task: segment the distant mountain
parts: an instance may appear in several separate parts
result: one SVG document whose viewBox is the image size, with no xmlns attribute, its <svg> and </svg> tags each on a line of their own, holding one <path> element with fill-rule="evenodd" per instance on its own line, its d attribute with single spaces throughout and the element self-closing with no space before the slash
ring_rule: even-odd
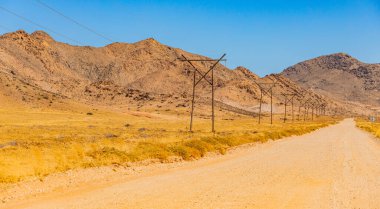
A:
<svg viewBox="0 0 380 209">
<path fill-rule="evenodd" d="M 178 60 L 183 56 L 194 59 L 210 59 L 203 56 L 190 53 L 177 48 L 164 45 L 151 38 L 135 43 L 115 43 L 102 47 L 74 46 L 63 43 L 57 42 L 42 30 L 29 34 L 24 31 L 17 31 L 0 36 L 0 98 L 4 97 L 22 104 L 38 106 L 52 106 L 63 101 L 73 101 L 85 104 L 109 106 L 127 106 L 133 108 L 166 109 L 171 110 L 175 107 L 189 109 L 192 91 L 193 68 L 188 63 Z M 277 82 L 278 84 L 274 90 L 274 103 L 280 105 L 284 102 L 281 94 L 290 92 L 303 93 L 304 89 L 280 75 L 271 75 L 261 78 L 244 67 L 238 67 L 232 71 L 219 63 L 215 69 L 215 98 L 220 106 L 251 111 L 257 111 L 258 103 L 260 96 L 260 89 L 256 83 L 269 82 Z M 198 105 L 210 103 L 211 88 L 204 79 L 196 88 Z M 193 64 L 202 71 L 207 71 L 212 63 L 206 62 L 198 62 Z M 322 96 L 309 92 L 309 96 L 317 100 L 322 100 Z M 264 102 L 269 103 L 269 97 L 264 95 Z M 196 76 L 198 80 L 202 76 L 197 73 Z"/>
<path fill-rule="evenodd" d="M 335 54 L 319 57 L 299 63 L 286 69 L 280 74 L 287 78 L 288 78 L 303 87 L 308 89 L 312 89 L 316 92 L 337 99 L 363 103 L 364 104 L 380 105 L 380 64 L 366 64 L 344 53 Z"/>
</svg>

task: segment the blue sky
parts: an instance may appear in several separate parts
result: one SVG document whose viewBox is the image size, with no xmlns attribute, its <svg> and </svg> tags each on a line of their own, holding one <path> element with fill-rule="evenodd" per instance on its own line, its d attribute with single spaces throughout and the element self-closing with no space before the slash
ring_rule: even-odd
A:
<svg viewBox="0 0 380 209">
<path fill-rule="evenodd" d="M 322 55 L 340 52 L 345 52 L 365 62 L 372 63 L 380 63 L 380 0 L 332 0 L 328 1 L 296 0 L 260 0 L 256 1 L 230 0 L 205 1 L 197 0 L 154 0 L 126 1 L 74 0 L 41 0 L 55 9 L 115 41 L 122 42 L 134 42 L 151 37 L 165 44 L 183 49 L 192 52 L 215 58 L 227 52 L 227 66 L 231 68 L 241 65 L 262 76 L 270 73 L 279 72 L 285 68 L 301 61 Z M 65 35 L 85 45 L 102 46 L 109 44 L 110 42 L 87 31 L 38 4 L 35 0 L 0 0 L 0 6 L 14 12 L 55 31 Z M 0 9 L 0 33 L 23 29 L 29 32 L 41 29 L 5 12 Z M 60 41 L 75 44 L 72 40 L 50 33 L 54 38 Z"/>
</svg>

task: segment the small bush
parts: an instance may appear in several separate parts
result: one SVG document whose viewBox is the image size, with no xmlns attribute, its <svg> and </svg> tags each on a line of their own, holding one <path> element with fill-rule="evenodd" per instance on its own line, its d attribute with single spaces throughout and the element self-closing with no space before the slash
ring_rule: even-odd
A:
<svg viewBox="0 0 380 209">
<path fill-rule="evenodd" d="M 88 156 L 92 158 L 96 164 L 101 165 L 111 163 L 113 164 L 118 163 L 123 163 L 129 161 L 129 156 L 126 152 L 119 150 L 115 148 L 107 147 L 103 147 L 103 148 L 93 151 L 86 153 L 86 156 Z"/>
<path fill-rule="evenodd" d="M 114 138 L 119 137 L 117 135 L 110 133 L 105 134 L 105 137 L 108 138 Z"/>
<path fill-rule="evenodd" d="M 133 156 L 133 160 L 142 160 L 152 158 L 163 160 L 165 160 L 171 155 L 169 150 L 166 144 L 157 143 L 145 142 L 140 142 L 134 150 L 129 154 Z"/>
</svg>

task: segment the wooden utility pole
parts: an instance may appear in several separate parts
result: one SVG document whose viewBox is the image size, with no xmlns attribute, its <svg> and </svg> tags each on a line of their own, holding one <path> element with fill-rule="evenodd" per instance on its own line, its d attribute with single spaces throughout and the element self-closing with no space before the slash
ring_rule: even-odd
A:
<svg viewBox="0 0 380 209">
<path fill-rule="evenodd" d="M 314 115 L 316 112 L 315 113 L 316 109 L 316 104 L 314 101 L 311 105 L 312 110 L 311 114 L 311 118 L 312 122 L 314 119 Z"/>
<path fill-rule="evenodd" d="M 288 102 L 292 102 L 292 112 L 294 113 L 293 110 L 293 98 L 298 94 L 292 93 L 288 93 L 290 94 L 282 94 L 284 97 L 284 120 L 283 122 L 285 123 L 287 119 L 287 106 Z M 292 113 L 293 117 L 292 119 L 294 119 L 294 114 L 293 115 Z"/>
<path fill-rule="evenodd" d="M 310 109 L 309 101 L 312 99 L 310 98 L 308 99 L 303 103 L 304 105 L 303 104 L 304 108 L 304 120 L 305 122 L 308 118 L 309 107 Z"/>
<path fill-rule="evenodd" d="M 320 100 L 316 100 L 313 104 L 315 118 L 316 118 L 320 115 L 319 114 L 321 103 L 321 101 Z M 314 119 L 312 116 L 312 121 Z"/>
<path fill-rule="evenodd" d="M 182 59 L 179 60 L 185 62 L 189 63 L 194 70 L 193 81 L 193 88 L 192 103 L 191 107 L 192 107 L 191 111 L 190 124 L 190 130 L 192 133 L 193 127 L 193 116 L 194 112 L 195 96 L 195 89 L 199 82 L 203 80 L 204 80 L 209 84 L 211 85 L 212 95 L 212 102 L 211 100 L 212 106 L 212 114 L 211 118 L 212 122 L 212 132 L 215 132 L 215 123 L 214 102 L 214 90 L 215 92 L 214 85 L 214 69 L 220 61 L 226 61 L 223 59 L 226 55 L 227 54 L 223 54 L 219 59 L 188 59 L 183 55 L 182 54 Z M 204 73 L 195 67 L 192 62 L 214 62 L 214 64 L 210 67 L 206 73 Z M 206 77 L 210 72 L 211 74 L 211 81 Z M 196 80 L 196 76 L 198 73 L 201 77 L 200 79 Z"/>
<path fill-rule="evenodd" d="M 273 88 L 271 88 L 270 91 L 270 100 L 271 106 L 270 104 L 271 108 L 270 106 L 271 111 L 270 109 L 271 112 L 270 117 L 271 124 L 273 124 Z"/>
<path fill-rule="evenodd" d="M 296 120 L 300 121 L 301 120 L 300 116 L 301 118 L 301 108 L 303 107 L 305 110 L 305 102 L 303 97 L 305 96 L 300 94 L 299 93 L 298 102 L 299 100 L 298 115 L 298 119 Z"/>
<path fill-rule="evenodd" d="M 298 109 L 298 111 L 297 120 L 300 121 L 301 111 L 302 105 L 303 107 L 303 102 L 305 98 L 304 99 L 305 93 L 305 92 L 301 93 L 297 93 L 296 98 L 299 104 Z"/>
<path fill-rule="evenodd" d="M 307 102 L 305 102 L 304 107 L 305 108 L 304 111 L 304 121 L 308 120 L 307 119 L 308 113 L 308 106 Z"/>
<path fill-rule="evenodd" d="M 271 109 L 271 124 L 273 124 L 273 88 L 275 87 L 276 83 L 277 82 L 267 83 L 258 83 L 254 81 L 259 87 L 260 91 L 260 97 L 259 114 L 259 118 L 258 122 L 260 125 L 261 121 L 262 104 L 263 96 L 264 94 L 270 96 L 270 100 L 271 104 L 270 103 Z"/>
<path fill-rule="evenodd" d="M 292 97 L 291 102 L 292 116 L 292 121 L 294 124 L 294 97 Z"/>
<path fill-rule="evenodd" d="M 194 108 L 195 98 L 195 86 L 196 74 L 196 70 L 194 70 L 193 73 L 193 82 L 192 97 L 191 115 L 190 124 L 190 131 L 192 131 L 193 119 Z"/>
<path fill-rule="evenodd" d="M 321 114 L 324 116 L 326 116 L 326 109 L 327 103 L 325 100 L 321 107 Z"/>
<path fill-rule="evenodd" d="M 298 121 L 300 121 L 301 109 L 301 103 L 300 103 L 298 111 Z"/>
<path fill-rule="evenodd" d="M 259 111 L 259 115 L 258 124 L 262 123 L 261 122 L 261 116 L 262 102 L 263 95 L 263 91 L 260 87 L 260 100 Z"/>
</svg>

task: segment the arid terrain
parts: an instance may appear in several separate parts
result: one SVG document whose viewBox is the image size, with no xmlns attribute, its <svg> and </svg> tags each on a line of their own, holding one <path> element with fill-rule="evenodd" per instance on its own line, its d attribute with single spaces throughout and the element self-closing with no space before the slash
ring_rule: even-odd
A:
<svg viewBox="0 0 380 209">
<path fill-rule="evenodd" d="M 347 54 L 340 53 L 324 56 L 302 62 L 286 69 L 281 74 L 307 89 L 311 88 L 316 92 L 346 101 L 357 102 L 368 104 L 379 105 L 380 101 L 380 96 L 379 92 L 380 86 L 380 64 L 370 64 L 364 63 Z"/>
<path fill-rule="evenodd" d="M 174 108 L 189 111 L 192 92 L 193 68 L 189 63 L 181 61 L 183 55 L 191 59 L 209 59 L 206 57 L 190 53 L 174 47 L 164 45 L 151 38 L 135 43 L 115 43 L 102 47 L 80 47 L 54 41 L 46 32 L 39 31 L 29 34 L 24 31 L 5 34 L 0 37 L 0 64 L 1 94 L 10 100 L 15 100 L 19 104 L 35 107 L 52 107 L 64 109 L 66 103 L 73 100 L 91 106 L 120 106 L 135 110 L 156 110 L 161 111 Z M 330 113 L 342 114 L 344 112 L 360 113 L 366 109 L 359 104 L 348 103 L 333 95 L 319 94 L 308 86 L 299 85 L 281 75 L 272 74 L 261 78 L 245 68 L 228 69 L 222 63 L 217 65 L 215 72 L 215 98 L 219 107 L 232 111 L 249 114 L 253 112 L 258 112 L 261 83 L 276 83 L 273 92 L 274 111 L 278 113 L 283 112 L 284 94 L 294 93 L 298 95 L 294 102 L 299 106 L 305 100 L 309 99 L 314 102 L 325 103 L 329 106 Z M 202 106 L 210 106 L 211 89 L 208 83 L 204 80 L 197 87 L 196 103 Z M 207 62 L 197 62 L 192 64 L 201 71 L 205 73 L 213 63 Z M 269 93 L 263 95 L 263 101 L 267 106 L 270 101 Z M 195 77 L 198 79 L 202 76 L 197 72 Z M 268 85 L 262 87 L 268 92 Z M 267 113 L 269 108 L 264 108 Z"/>
<path fill-rule="evenodd" d="M 183 62 L 183 58 L 207 60 L 212 59 L 163 44 L 151 38 L 134 43 L 113 43 L 103 47 L 75 46 L 56 41 L 42 30 L 30 34 L 21 30 L 0 35 L 0 208 L 218 208 L 379 208 L 380 183 L 379 144 L 380 126 L 368 120 L 368 116 L 374 114 L 379 105 L 378 96 L 379 64 L 365 64 L 344 53 L 333 54 L 302 62 L 279 73 L 261 77 L 244 67 L 229 69 L 221 62 L 215 67 L 215 132 L 211 132 L 211 88 L 207 81 L 212 78 L 208 75 L 196 87 L 194 122 L 193 130 L 189 132 L 193 78 L 200 79 L 214 62 Z"/>
<path fill-rule="evenodd" d="M 260 145 L 240 148 L 224 156 L 213 156 L 199 161 L 147 167 L 137 172 L 118 168 L 108 176 L 95 182 L 89 182 L 93 176 L 92 172 L 101 171 L 111 173 L 100 169 L 88 171 L 85 175 L 78 172 L 65 175 L 49 177 L 45 184 L 30 182 L 29 186 L 45 185 L 41 187 L 47 190 L 46 194 L 36 196 L 32 195 L 20 201 L 15 201 L 5 204 L 5 208 L 104 208 L 353 208 L 374 209 L 379 208 L 380 182 L 380 164 L 378 160 L 380 156 L 380 144 L 378 140 L 355 127 L 353 119 L 347 119 L 340 123 L 303 136 L 293 137 Z M 23 197 L 25 188 L 21 186 L 15 189 L 8 195 L 20 195 L 19 199 Z M 63 185 L 62 181 L 74 182 L 70 189 Z"/>
</svg>

